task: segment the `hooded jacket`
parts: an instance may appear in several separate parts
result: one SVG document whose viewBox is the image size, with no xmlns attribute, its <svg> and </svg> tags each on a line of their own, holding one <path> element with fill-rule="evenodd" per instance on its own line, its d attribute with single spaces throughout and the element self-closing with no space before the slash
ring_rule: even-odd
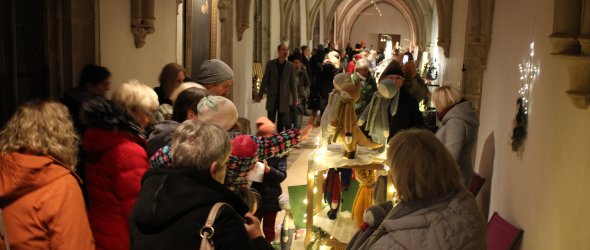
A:
<svg viewBox="0 0 590 250">
<path fill-rule="evenodd" d="M 177 122 L 172 120 L 167 120 L 155 126 L 154 130 L 149 136 L 146 146 L 146 151 L 149 158 L 154 155 L 158 149 L 171 144 L 172 140 L 173 131 L 181 124 Z"/>
<path fill-rule="evenodd" d="M 470 192 L 462 190 L 438 201 L 412 205 L 400 203 L 388 214 L 386 218 L 360 249 L 373 249 L 377 250 L 382 249 L 394 250 L 411 249 L 449 249 L 478 250 L 486 248 L 485 229 L 484 220 L 481 216 L 475 200 Z"/>
<path fill-rule="evenodd" d="M 465 186 L 469 188 L 474 170 L 472 157 L 472 153 L 475 146 L 477 137 L 479 124 L 476 112 L 470 101 L 464 101 L 454 106 L 446 113 L 442 119 L 440 128 L 436 133 L 436 135 L 446 147 L 458 164 L 463 177 Z"/>
<path fill-rule="evenodd" d="M 90 223 L 96 243 L 97 249 L 129 249 L 129 233 L 128 218 L 139 192 L 141 179 L 144 173 L 148 168 L 147 155 L 144 149 L 145 141 L 141 130 L 129 113 L 122 107 L 110 101 L 96 101 L 84 106 L 81 115 L 83 122 L 89 127 L 83 138 L 83 148 L 85 155 L 85 160 L 87 187 L 89 199 L 89 208 L 88 213 Z"/>
<path fill-rule="evenodd" d="M 224 202 L 231 206 L 223 206 L 219 212 L 213 225 L 214 230 L 213 241 L 216 250 L 227 249 L 267 249 L 271 248 L 263 237 L 251 240 L 246 232 L 242 216 L 248 212 L 248 207 L 233 193 L 222 184 L 212 179 L 210 175 L 205 175 L 196 168 L 188 168 L 186 169 L 150 169 L 142 179 L 142 187 L 130 220 L 132 234 L 131 249 L 164 249 L 187 250 L 197 249 L 200 244 L 201 238 L 198 231 L 204 224 L 212 206 L 218 202 Z"/>
<path fill-rule="evenodd" d="M 7 236 L 12 249 L 94 249 L 94 243 L 87 216 L 81 191 L 79 187 L 79 179 L 72 171 L 51 157 L 38 155 L 32 155 L 13 152 L 3 155 L 0 159 L 0 206 L 4 211 L 4 218 L 7 231 Z M 0 238 L 0 248 L 4 249 L 4 241 Z"/>
</svg>

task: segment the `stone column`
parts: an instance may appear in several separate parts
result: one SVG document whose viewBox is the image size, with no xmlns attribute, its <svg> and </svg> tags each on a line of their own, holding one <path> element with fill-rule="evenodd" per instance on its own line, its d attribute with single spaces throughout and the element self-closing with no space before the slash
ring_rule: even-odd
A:
<svg viewBox="0 0 590 250">
<path fill-rule="evenodd" d="M 580 27 L 580 36 L 578 39 L 580 43 L 581 47 L 581 53 L 586 56 L 590 56 L 590 0 L 583 0 L 582 7 Z"/>
<path fill-rule="evenodd" d="M 218 4 L 219 13 L 220 29 L 221 48 L 220 49 L 220 59 L 233 69 L 233 6 L 234 0 L 220 0 Z M 233 85 L 231 90 L 228 96 L 229 99 L 233 99 Z M 244 0 L 237 0 L 242 1 Z"/>
<path fill-rule="evenodd" d="M 552 44 L 552 54 L 579 54 L 580 49 L 580 45 L 577 39 L 580 31 L 581 7 L 582 0 L 556 0 L 554 3 L 554 17 L 553 32 L 550 37 Z"/>
<path fill-rule="evenodd" d="M 250 17 L 250 12 L 251 0 L 240 0 L 236 2 L 236 29 L 238 42 L 242 40 L 243 32 L 250 27 L 250 23 L 249 22 L 250 20 L 249 15 Z"/>
</svg>

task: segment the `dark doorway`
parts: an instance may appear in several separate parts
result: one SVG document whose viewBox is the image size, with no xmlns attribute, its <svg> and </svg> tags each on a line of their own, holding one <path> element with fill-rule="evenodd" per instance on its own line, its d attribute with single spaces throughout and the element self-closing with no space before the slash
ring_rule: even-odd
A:
<svg viewBox="0 0 590 250">
<path fill-rule="evenodd" d="M 56 1 L 34 0 L 8 0 L 0 2 L 0 124 L 4 124 L 19 105 L 31 99 L 59 98 L 66 89 L 73 86 L 79 69 L 88 63 L 96 63 L 96 29 L 98 22 L 95 14 L 97 9 L 96 0 L 60 0 Z"/>
</svg>

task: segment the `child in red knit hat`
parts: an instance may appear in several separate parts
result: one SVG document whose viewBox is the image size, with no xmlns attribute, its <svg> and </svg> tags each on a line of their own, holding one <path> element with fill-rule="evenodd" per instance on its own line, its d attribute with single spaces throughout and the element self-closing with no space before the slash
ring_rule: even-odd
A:
<svg viewBox="0 0 590 250">
<path fill-rule="evenodd" d="M 256 212 L 260 198 L 259 195 L 249 188 L 249 184 L 248 173 L 252 170 L 258 159 L 257 155 L 258 149 L 258 145 L 255 140 L 255 138 L 249 135 L 238 135 L 231 140 L 232 150 L 228 163 L 224 184 L 226 187 L 232 191 L 242 199 L 250 209 L 252 213 Z"/>
<path fill-rule="evenodd" d="M 275 226 L 277 213 L 281 210 L 279 203 L 278 197 L 282 194 L 281 183 L 287 176 L 287 165 L 286 156 L 282 156 L 278 157 L 271 157 L 264 161 L 265 165 L 264 175 L 262 182 L 252 182 L 252 188 L 258 191 L 261 196 L 261 203 L 259 208 L 255 215 L 260 219 L 263 224 L 263 231 L 268 241 L 271 242 L 275 239 Z M 258 137 L 269 137 L 274 135 L 276 127 L 267 117 L 261 117 L 256 121 Z M 274 151 L 279 149 L 270 149 Z"/>
</svg>

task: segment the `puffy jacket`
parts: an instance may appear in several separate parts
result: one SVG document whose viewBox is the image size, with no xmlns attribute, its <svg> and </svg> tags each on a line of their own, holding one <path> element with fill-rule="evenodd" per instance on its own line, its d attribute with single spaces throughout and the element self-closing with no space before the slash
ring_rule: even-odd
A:
<svg viewBox="0 0 590 250">
<path fill-rule="evenodd" d="M 131 249 L 135 250 L 146 249 L 153 250 L 164 249 L 187 250 L 198 249 L 201 239 L 198 232 L 204 224 L 213 205 L 218 202 L 223 202 L 229 204 L 220 210 L 213 225 L 214 231 L 212 239 L 216 250 L 229 249 L 272 249 L 262 236 L 251 241 L 245 229 L 243 217 L 248 211 L 248 207 L 233 193 L 222 184 L 212 179 L 210 175 L 199 172 L 198 168 L 187 168 L 185 169 L 150 169 L 145 175 L 142 181 L 142 187 L 130 220 L 132 234 Z"/>
<path fill-rule="evenodd" d="M 84 203 L 77 176 L 68 168 L 51 157 L 45 156 L 14 153 L 3 154 L 0 160 L 0 206 L 4 211 L 4 218 L 11 249 L 62 249 L 66 250 L 73 249 L 94 249 L 94 243 L 88 220 Z M 0 249 L 4 249 L 4 242 L 0 237 Z"/>
<path fill-rule="evenodd" d="M 286 164 L 287 162 L 286 157 L 273 157 L 266 160 L 270 168 L 269 172 L 264 174 L 263 183 L 253 182 L 252 183 L 251 187 L 255 189 L 260 193 L 261 197 L 261 202 L 259 210 L 263 212 L 277 212 L 281 210 L 279 203 L 278 198 L 282 193 L 281 182 L 285 180 L 287 176 L 287 168 Z"/>
<path fill-rule="evenodd" d="M 93 102 L 83 108 L 82 118 L 89 128 L 83 138 L 83 148 L 85 155 L 86 176 L 89 199 L 89 219 L 95 240 L 97 249 L 129 249 L 129 233 L 128 218 L 140 189 L 141 178 L 148 168 L 147 155 L 144 149 L 145 140 L 141 135 L 141 130 L 134 122 L 133 118 L 121 107 L 109 101 Z"/>
<path fill-rule="evenodd" d="M 380 226 L 360 249 L 386 249 L 390 250 L 413 249 L 447 249 L 480 250 L 486 248 L 485 229 L 485 223 L 478 209 L 474 197 L 467 191 L 463 189 L 450 197 L 426 206 L 407 206 L 403 204 L 397 205 L 387 216 Z"/>
<path fill-rule="evenodd" d="M 465 186 L 469 188 L 474 170 L 473 164 L 472 153 L 475 146 L 477 137 L 479 124 L 476 112 L 470 101 L 464 101 L 452 107 L 444 116 L 441 122 L 441 126 L 436 133 L 436 135 L 446 147 L 457 162 L 463 177 Z"/>
</svg>

